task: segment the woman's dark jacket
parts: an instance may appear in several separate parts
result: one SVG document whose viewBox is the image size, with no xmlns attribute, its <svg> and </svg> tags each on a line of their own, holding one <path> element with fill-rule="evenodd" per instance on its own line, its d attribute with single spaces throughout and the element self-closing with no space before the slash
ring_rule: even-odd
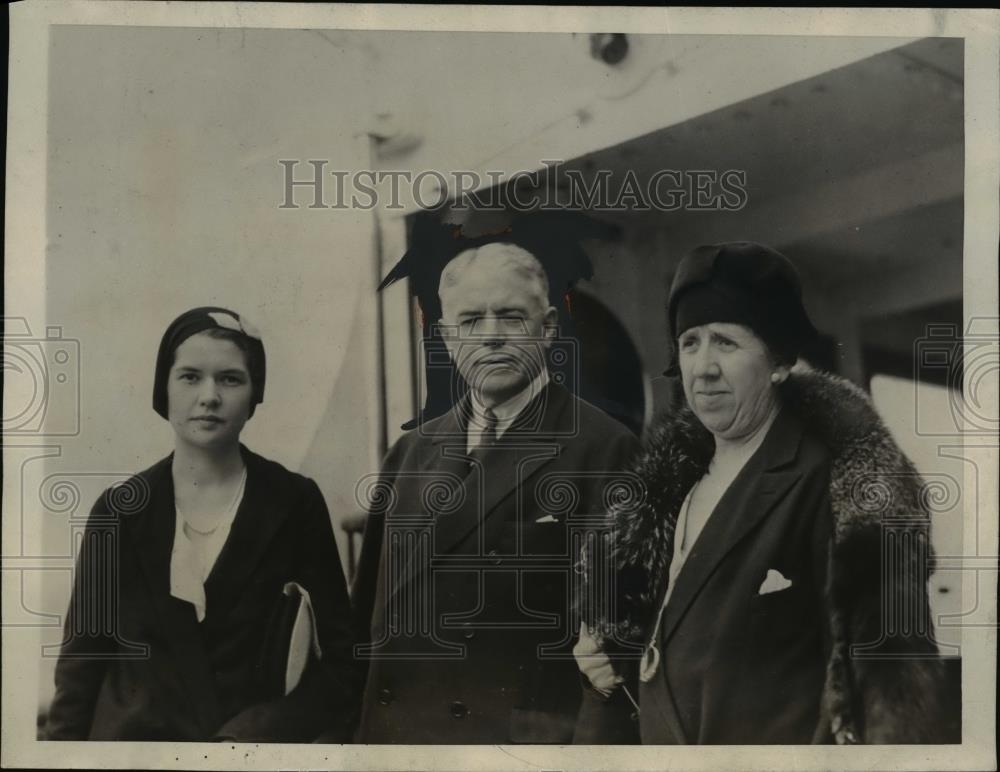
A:
<svg viewBox="0 0 1000 772">
<path fill-rule="evenodd" d="M 356 710 L 358 687 L 352 665 L 352 639 L 346 585 L 326 505 L 316 483 L 240 446 L 247 469 L 246 489 L 226 542 L 205 585 L 206 617 L 199 624 L 193 605 L 170 595 L 170 566 L 175 527 L 175 508 L 170 456 L 121 485 L 108 489 L 94 504 L 80 550 L 61 654 L 55 673 L 56 692 L 48 714 L 47 739 L 140 740 L 211 740 L 304 742 L 339 726 L 345 738 Z M 265 674 L 274 663 L 262 662 L 265 634 L 286 582 L 296 581 L 310 593 L 323 658 L 310 664 L 296 688 L 286 697 L 267 688 Z"/>
<path fill-rule="evenodd" d="M 585 554 L 581 611 L 638 699 L 640 711 L 629 727 L 622 688 L 607 702 L 590 691 L 578 722 L 576 741 L 667 743 L 924 743 L 948 741 L 956 717 L 943 715 L 947 686 L 931 623 L 927 591 L 932 558 L 927 490 L 916 471 L 891 438 L 864 392 L 841 378 L 798 368 L 782 387 L 783 406 L 764 441 L 725 494 L 697 540 L 678 577 L 659 630 L 660 667 L 649 683 L 637 684 L 637 656 L 648 641 L 666 589 L 677 515 L 689 489 L 706 473 L 715 442 L 686 405 L 656 425 L 635 470 L 645 485 L 642 495 L 610 512 L 607 532 Z M 760 594 L 760 587 L 772 570 L 791 583 L 780 591 Z M 609 603 L 597 589 L 612 586 Z"/>
</svg>

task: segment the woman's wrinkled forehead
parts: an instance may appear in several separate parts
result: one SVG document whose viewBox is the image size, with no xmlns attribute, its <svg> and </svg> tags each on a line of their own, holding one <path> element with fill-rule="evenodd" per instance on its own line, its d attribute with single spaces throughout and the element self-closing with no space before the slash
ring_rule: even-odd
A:
<svg viewBox="0 0 1000 772">
<path fill-rule="evenodd" d="M 729 339 L 739 343 L 751 344 L 766 347 L 766 342 L 750 327 L 744 324 L 729 322 L 708 322 L 703 324 L 689 327 L 680 334 L 677 340 L 681 341 L 687 338 L 712 336 Z"/>
</svg>

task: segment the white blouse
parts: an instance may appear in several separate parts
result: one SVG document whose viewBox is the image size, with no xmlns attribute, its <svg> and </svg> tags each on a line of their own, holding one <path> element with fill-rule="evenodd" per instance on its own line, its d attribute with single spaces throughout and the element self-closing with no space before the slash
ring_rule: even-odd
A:
<svg viewBox="0 0 1000 772">
<path fill-rule="evenodd" d="M 206 601 L 204 584 L 210 574 L 227 539 L 244 494 L 247 477 L 247 472 L 245 468 L 233 499 L 214 529 L 204 534 L 192 528 L 176 505 L 174 544 L 171 557 L 170 574 L 171 595 L 194 604 L 199 623 L 204 620 L 206 612 Z"/>
</svg>

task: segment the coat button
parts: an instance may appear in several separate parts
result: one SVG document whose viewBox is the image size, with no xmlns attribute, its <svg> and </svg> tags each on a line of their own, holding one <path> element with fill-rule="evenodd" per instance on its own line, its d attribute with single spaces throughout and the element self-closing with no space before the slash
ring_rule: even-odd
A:
<svg viewBox="0 0 1000 772">
<path fill-rule="evenodd" d="M 475 632 L 472 628 L 471 623 L 463 623 L 463 629 L 462 634 L 465 639 L 471 640 L 475 636 Z"/>
<path fill-rule="evenodd" d="M 379 691 L 378 700 L 380 704 L 385 705 L 389 705 L 393 700 L 393 695 L 390 689 L 384 688 Z"/>
<path fill-rule="evenodd" d="M 464 703 L 460 701 L 451 702 L 450 708 L 450 712 L 453 717 L 457 719 L 463 718 L 468 714 L 468 710 Z"/>
</svg>

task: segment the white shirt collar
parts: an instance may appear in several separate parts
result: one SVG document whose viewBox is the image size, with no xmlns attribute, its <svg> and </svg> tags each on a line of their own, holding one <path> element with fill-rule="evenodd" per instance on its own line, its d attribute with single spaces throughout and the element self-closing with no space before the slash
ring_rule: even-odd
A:
<svg viewBox="0 0 1000 772">
<path fill-rule="evenodd" d="M 492 410 L 497 417 L 496 430 L 498 440 L 506 432 L 524 409 L 548 384 L 550 379 L 547 369 L 543 368 L 539 374 L 522 390 L 502 403 L 493 406 Z M 471 399 L 470 404 L 472 409 L 467 434 L 467 450 L 469 451 L 480 444 L 480 438 L 485 428 L 486 424 L 481 412 L 483 407 L 479 400 Z"/>
</svg>

